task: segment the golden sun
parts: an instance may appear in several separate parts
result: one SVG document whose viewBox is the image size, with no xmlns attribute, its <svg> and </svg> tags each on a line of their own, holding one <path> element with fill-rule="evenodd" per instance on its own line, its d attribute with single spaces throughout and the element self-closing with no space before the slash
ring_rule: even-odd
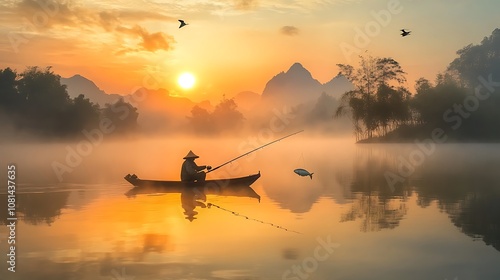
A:
<svg viewBox="0 0 500 280">
<path fill-rule="evenodd" d="M 184 89 L 189 89 L 193 87 L 195 83 L 195 76 L 190 73 L 184 73 L 179 76 L 178 81 L 179 86 L 183 88 Z"/>
</svg>

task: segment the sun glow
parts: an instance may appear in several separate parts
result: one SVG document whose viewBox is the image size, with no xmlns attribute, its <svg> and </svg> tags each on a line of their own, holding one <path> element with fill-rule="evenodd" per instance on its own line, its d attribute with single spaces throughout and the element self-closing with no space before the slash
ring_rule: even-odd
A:
<svg viewBox="0 0 500 280">
<path fill-rule="evenodd" d="M 190 73 L 184 73 L 179 76 L 178 81 L 179 86 L 183 88 L 184 89 L 189 89 L 193 87 L 195 83 L 195 77 Z"/>
</svg>

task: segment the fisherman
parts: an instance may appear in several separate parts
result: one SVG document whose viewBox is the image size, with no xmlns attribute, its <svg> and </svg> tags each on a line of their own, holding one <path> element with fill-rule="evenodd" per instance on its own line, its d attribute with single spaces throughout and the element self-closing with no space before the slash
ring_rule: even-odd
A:
<svg viewBox="0 0 500 280">
<path fill-rule="evenodd" d="M 195 158 L 200 158 L 190 150 L 188 154 L 182 159 L 186 159 L 185 160 L 182 165 L 181 172 L 181 181 L 185 182 L 204 181 L 206 177 L 206 173 L 203 170 L 205 169 L 210 170 L 213 168 L 210 166 L 205 165 L 199 166 L 194 162 Z"/>
</svg>

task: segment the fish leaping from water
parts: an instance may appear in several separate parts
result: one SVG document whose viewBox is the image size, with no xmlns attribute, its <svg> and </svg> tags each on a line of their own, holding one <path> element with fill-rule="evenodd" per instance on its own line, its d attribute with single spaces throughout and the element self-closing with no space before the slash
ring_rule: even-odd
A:
<svg viewBox="0 0 500 280">
<path fill-rule="evenodd" d="M 179 20 L 181 19 L 177 20 L 181 23 L 180 24 L 179 28 L 181 28 L 187 25 L 189 25 L 183 21 L 185 20 Z"/>
<path fill-rule="evenodd" d="M 410 35 L 411 31 L 406 31 L 405 29 L 401 29 L 401 33 L 402 31 L 401 36 L 404 37 Z"/>
<path fill-rule="evenodd" d="M 300 176 L 309 176 L 312 180 L 312 175 L 315 173 L 310 173 L 310 172 L 304 169 L 295 169 L 294 172 Z"/>
</svg>

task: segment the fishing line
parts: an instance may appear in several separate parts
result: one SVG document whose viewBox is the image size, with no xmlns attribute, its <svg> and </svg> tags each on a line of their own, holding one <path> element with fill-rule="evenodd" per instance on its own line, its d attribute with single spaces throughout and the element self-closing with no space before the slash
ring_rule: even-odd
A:
<svg viewBox="0 0 500 280">
<path fill-rule="evenodd" d="M 264 224 L 270 225 L 279 229 L 285 230 L 286 231 L 295 233 L 299 234 L 303 234 L 302 233 L 292 230 L 290 230 L 281 226 L 271 223 L 249 217 L 238 213 L 234 211 L 229 210 L 219 206 L 212 203 L 207 203 L 207 207 L 209 208 L 213 207 L 212 206 L 224 211 L 228 212 L 236 216 L 242 217 L 248 219 L 246 220 L 251 220 Z"/>
</svg>

